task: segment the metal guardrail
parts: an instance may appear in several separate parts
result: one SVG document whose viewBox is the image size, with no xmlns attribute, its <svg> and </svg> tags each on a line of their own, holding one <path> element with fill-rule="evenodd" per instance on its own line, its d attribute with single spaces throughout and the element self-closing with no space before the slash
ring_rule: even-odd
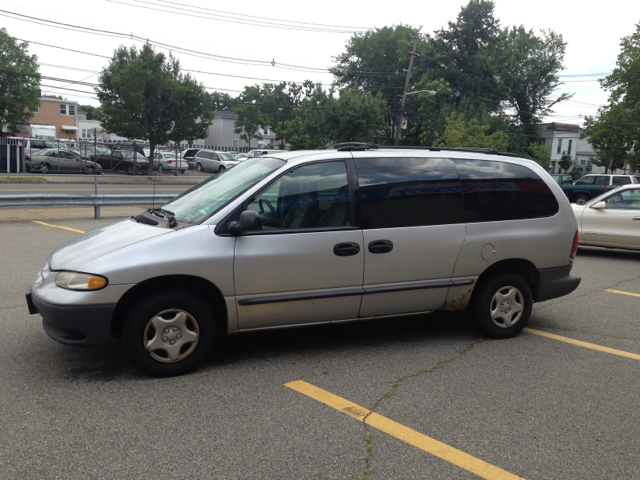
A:
<svg viewBox="0 0 640 480">
<path fill-rule="evenodd" d="M 149 205 L 153 204 L 162 205 L 173 199 L 176 195 L 170 194 L 116 194 L 112 195 L 100 194 L 79 195 L 57 194 L 20 194 L 16 195 L 0 195 L 0 207 L 20 207 L 43 206 L 62 205 L 94 207 L 94 218 L 100 218 L 100 206 L 127 205 Z"/>
</svg>

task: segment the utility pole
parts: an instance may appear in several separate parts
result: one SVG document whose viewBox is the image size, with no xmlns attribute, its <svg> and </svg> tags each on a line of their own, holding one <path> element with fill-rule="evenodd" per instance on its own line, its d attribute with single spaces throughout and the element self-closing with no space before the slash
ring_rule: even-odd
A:
<svg viewBox="0 0 640 480">
<path fill-rule="evenodd" d="M 415 55 L 416 56 L 418 36 L 420 30 L 415 32 L 413 50 L 411 53 L 411 56 L 409 66 L 407 72 L 405 83 L 401 100 L 400 108 L 397 116 L 395 138 L 394 145 L 398 147 L 403 121 L 404 107 L 412 69 Z"/>
</svg>

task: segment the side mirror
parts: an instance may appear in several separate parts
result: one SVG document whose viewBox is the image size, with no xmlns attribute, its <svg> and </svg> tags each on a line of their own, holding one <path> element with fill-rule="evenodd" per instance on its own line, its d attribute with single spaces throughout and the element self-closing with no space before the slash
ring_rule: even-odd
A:
<svg viewBox="0 0 640 480">
<path fill-rule="evenodd" d="M 606 203 L 603 201 L 599 201 L 601 202 L 598 202 L 592 206 L 591 207 L 591 208 L 596 209 L 606 209 Z"/>
<path fill-rule="evenodd" d="M 232 232 L 238 234 L 242 234 L 248 231 L 258 231 L 262 230 L 262 221 L 258 212 L 254 210 L 244 210 L 240 215 L 239 221 L 230 223 L 229 228 Z"/>
</svg>

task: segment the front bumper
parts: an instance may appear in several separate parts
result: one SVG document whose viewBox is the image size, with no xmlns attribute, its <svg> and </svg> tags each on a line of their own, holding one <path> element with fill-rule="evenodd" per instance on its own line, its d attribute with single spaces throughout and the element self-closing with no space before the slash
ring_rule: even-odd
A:
<svg viewBox="0 0 640 480">
<path fill-rule="evenodd" d="M 52 339 L 66 345 L 77 346 L 99 346 L 108 345 L 111 337 L 111 325 L 116 305 L 90 305 L 64 306 L 54 305 L 43 301 L 33 294 L 30 285 L 25 293 L 30 315 L 38 313 L 42 316 L 44 330 Z"/>
<path fill-rule="evenodd" d="M 566 266 L 539 270 L 539 286 L 535 301 L 539 302 L 556 298 L 566 295 L 574 291 L 579 285 L 581 281 L 581 277 L 570 273 L 572 265 Z"/>
</svg>

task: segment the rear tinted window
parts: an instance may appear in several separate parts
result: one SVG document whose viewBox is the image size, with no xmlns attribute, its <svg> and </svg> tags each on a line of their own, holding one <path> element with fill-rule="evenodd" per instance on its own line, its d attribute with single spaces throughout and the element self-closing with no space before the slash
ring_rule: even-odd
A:
<svg viewBox="0 0 640 480">
<path fill-rule="evenodd" d="M 360 197 L 362 208 L 362 227 L 368 229 L 423 226 L 460 223 L 464 222 L 461 190 L 454 163 L 447 159 L 419 158 L 374 158 L 355 160 L 358 177 Z"/>
<path fill-rule="evenodd" d="M 631 179 L 628 177 L 615 177 L 614 175 L 612 184 L 617 186 L 624 185 L 632 183 Z"/>
<path fill-rule="evenodd" d="M 478 222 L 521 219 L 551 216 L 557 213 L 559 208 L 556 198 L 541 178 L 528 168 L 518 165 L 503 162 L 474 160 L 455 160 L 459 175 L 464 199 L 465 221 L 470 222 Z"/>
</svg>

